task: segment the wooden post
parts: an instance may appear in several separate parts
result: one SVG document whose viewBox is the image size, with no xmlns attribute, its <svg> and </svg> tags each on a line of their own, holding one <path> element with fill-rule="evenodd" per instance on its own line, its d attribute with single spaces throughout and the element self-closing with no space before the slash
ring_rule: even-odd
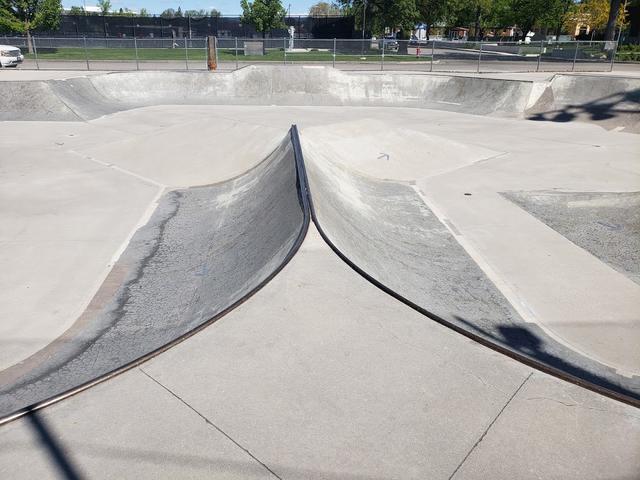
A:
<svg viewBox="0 0 640 480">
<path fill-rule="evenodd" d="M 217 69 L 217 37 L 213 36 L 207 36 L 207 63 L 209 71 Z"/>
</svg>

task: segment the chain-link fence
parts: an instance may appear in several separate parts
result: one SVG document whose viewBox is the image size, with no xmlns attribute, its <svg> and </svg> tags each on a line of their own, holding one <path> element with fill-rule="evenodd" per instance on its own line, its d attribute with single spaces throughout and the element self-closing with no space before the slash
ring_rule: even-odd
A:
<svg viewBox="0 0 640 480">
<path fill-rule="evenodd" d="M 609 71 L 613 69 L 617 46 L 616 42 L 579 41 L 563 42 L 539 41 L 527 43 L 521 42 L 484 42 L 439 40 L 419 42 L 388 39 L 359 39 L 217 38 L 218 69 L 231 70 L 254 64 L 321 64 L 343 69 L 380 70 L 403 70 L 437 72 L 555 72 L 578 71 Z M 207 68 L 207 38 L 95 38 L 83 37 L 33 38 L 30 49 L 24 37 L 0 37 L 0 43 L 21 47 L 26 59 L 20 68 L 35 69 L 139 70 L 203 70 Z"/>
</svg>

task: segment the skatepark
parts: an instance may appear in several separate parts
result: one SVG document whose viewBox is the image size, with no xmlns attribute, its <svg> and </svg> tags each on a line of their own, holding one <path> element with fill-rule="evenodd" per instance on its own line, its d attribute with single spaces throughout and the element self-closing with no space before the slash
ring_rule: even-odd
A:
<svg viewBox="0 0 640 480">
<path fill-rule="evenodd" d="M 8 478 L 176 477 L 201 478 L 637 478 L 640 467 L 640 136 L 640 76 L 633 74 L 461 74 L 343 71 L 321 66 L 260 66 L 228 72 L 80 72 L 16 71 L 0 77 L 1 98 L 12 98 L 0 108 L 2 226 L 0 358 L 0 476 Z"/>
</svg>

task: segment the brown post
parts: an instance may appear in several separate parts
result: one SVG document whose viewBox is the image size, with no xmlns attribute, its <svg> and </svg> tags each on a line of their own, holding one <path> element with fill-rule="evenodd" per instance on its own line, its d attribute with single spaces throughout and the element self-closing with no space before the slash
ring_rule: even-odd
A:
<svg viewBox="0 0 640 480">
<path fill-rule="evenodd" d="M 217 38 L 213 36 L 207 36 L 207 60 L 208 70 L 217 70 Z"/>
</svg>

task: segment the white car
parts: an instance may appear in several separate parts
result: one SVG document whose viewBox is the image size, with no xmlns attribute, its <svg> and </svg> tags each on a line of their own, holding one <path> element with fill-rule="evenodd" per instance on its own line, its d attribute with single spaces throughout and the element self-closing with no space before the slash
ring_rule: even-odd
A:
<svg viewBox="0 0 640 480">
<path fill-rule="evenodd" d="M 0 68 L 11 67 L 17 67 L 17 65 L 23 62 L 24 58 L 19 48 L 7 45 L 0 45 Z"/>
</svg>

